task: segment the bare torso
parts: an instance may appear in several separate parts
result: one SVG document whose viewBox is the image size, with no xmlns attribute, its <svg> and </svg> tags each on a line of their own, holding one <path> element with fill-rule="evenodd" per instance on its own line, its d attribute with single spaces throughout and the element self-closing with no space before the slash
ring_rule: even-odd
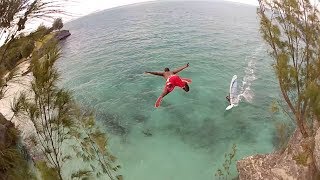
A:
<svg viewBox="0 0 320 180">
<path fill-rule="evenodd" d="M 166 71 L 168 72 L 164 72 L 163 75 L 164 78 L 167 79 L 172 75 L 173 75 L 175 74 L 171 71 Z"/>
</svg>

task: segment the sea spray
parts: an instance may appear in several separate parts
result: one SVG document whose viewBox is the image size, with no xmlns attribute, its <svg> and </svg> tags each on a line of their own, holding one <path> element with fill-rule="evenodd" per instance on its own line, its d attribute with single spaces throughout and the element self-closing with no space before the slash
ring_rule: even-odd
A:
<svg viewBox="0 0 320 180">
<path fill-rule="evenodd" d="M 250 103 L 252 103 L 254 96 L 254 92 L 251 88 L 253 81 L 257 79 L 256 76 L 256 63 L 257 59 L 263 50 L 263 45 L 260 45 L 260 46 L 256 48 L 254 52 L 248 56 L 246 56 L 245 60 L 247 63 L 247 65 L 245 69 L 245 74 L 242 81 L 242 85 L 240 87 L 239 101 L 243 100 L 242 99 L 242 98 L 246 101 Z"/>
</svg>

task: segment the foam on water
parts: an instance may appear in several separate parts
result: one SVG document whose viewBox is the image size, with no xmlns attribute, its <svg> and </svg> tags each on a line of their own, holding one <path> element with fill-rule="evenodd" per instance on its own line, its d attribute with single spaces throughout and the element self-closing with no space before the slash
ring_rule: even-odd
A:
<svg viewBox="0 0 320 180">
<path fill-rule="evenodd" d="M 254 50 L 252 54 L 246 57 L 245 60 L 248 64 L 247 65 L 245 68 L 245 74 L 242 81 L 242 85 L 240 86 L 239 101 L 241 101 L 241 98 L 244 98 L 244 100 L 252 104 L 254 96 L 254 92 L 251 88 L 253 81 L 256 80 L 256 75 L 255 77 L 256 69 L 256 65 L 257 57 L 264 53 L 263 52 L 263 45 L 260 45 L 259 47 Z"/>
</svg>

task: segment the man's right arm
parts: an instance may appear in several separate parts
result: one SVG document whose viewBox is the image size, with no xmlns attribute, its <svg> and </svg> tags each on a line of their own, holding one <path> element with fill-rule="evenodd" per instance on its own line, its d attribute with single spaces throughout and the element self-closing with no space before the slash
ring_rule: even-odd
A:
<svg viewBox="0 0 320 180">
<path fill-rule="evenodd" d="M 152 72 L 146 71 L 145 73 L 159 76 L 163 76 L 164 73 L 162 72 Z"/>
</svg>

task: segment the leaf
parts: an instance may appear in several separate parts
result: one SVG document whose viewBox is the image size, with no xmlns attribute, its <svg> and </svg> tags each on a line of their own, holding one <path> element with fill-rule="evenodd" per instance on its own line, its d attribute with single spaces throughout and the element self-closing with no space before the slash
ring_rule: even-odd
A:
<svg viewBox="0 0 320 180">
<path fill-rule="evenodd" d="M 88 170 L 80 170 L 74 173 L 72 173 L 71 178 L 80 178 L 87 177 L 91 176 L 92 172 L 91 174 L 92 171 Z"/>
<path fill-rule="evenodd" d="M 90 165 L 93 171 L 95 171 L 96 167 L 95 169 L 95 165 L 94 167 L 91 163 Z"/>
<path fill-rule="evenodd" d="M 101 153 L 104 154 L 106 153 L 107 138 L 106 138 L 104 133 L 103 133 L 98 130 L 94 131 L 96 132 L 90 134 L 90 136 L 98 147 Z"/>
<path fill-rule="evenodd" d="M 62 157 L 62 161 L 66 162 L 64 161 L 68 160 L 71 160 L 73 158 L 69 155 Z"/>
</svg>

